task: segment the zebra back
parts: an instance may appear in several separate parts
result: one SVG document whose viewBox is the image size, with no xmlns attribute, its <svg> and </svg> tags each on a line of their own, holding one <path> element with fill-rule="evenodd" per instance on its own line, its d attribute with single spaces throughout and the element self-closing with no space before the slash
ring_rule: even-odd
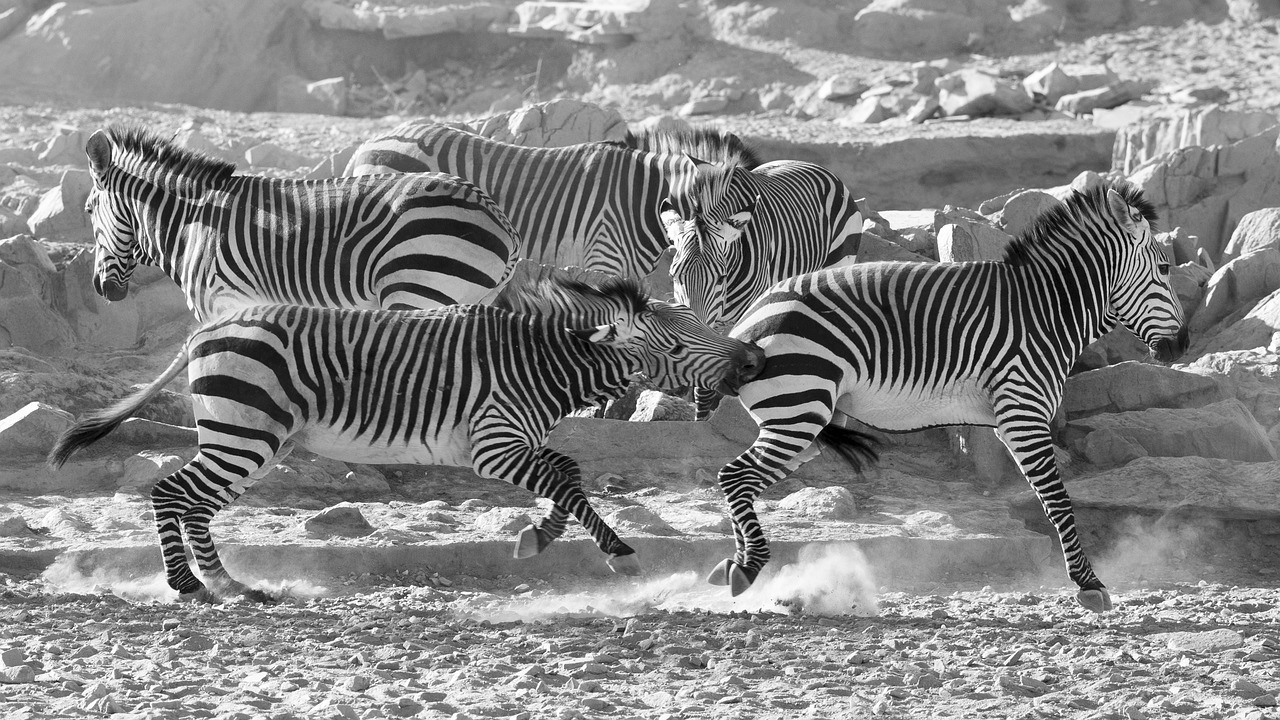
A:
<svg viewBox="0 0 1280 720">
<path fill-rule="evenodd" d="M 235 166 L 179 147 L 140 128 L 111 129 L 95 134 L 87 145 L 94 182 L 88 201 L 99 251 L 94 280 L 101 293 L 108 289 L 121 297 L 137 260 L 158 265 L 184 289 L 197 318 L 211 317 L 224 303 L 278 302 L 337 307 L 415 308 L 478 301 L 495 292 L 509 276 L 520 241 L 515 229 L 493 200 L 473 184 L 451 175 L 435 174 L 294 180 L 234 174 Z"/>
<path fill-rule="evenodd" d="M 642 277 L 653 271 L 667 245 L 660 214 L 660 206 L 673 187 L 685 182 L 694 165 L 685 155 L 642 152 L 617 142 L 598 142 L 553 148 L 526 147 L 493 140 L 450 126 L 418 120 L 409 122 L 362 144 L 348 163 L 348 172 L 361 173 L 390 171 L 405 172 L 442 171 L 465 177 L 485 189 L 507 213 L 525 242 L 520 256 L 544 264 L 580 267 L 627 277 Z"/>
</svg>

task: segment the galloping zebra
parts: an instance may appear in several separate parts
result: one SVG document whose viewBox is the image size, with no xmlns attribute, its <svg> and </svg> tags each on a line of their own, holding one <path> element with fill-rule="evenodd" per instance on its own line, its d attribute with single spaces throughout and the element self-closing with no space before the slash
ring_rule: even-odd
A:
<svg viewBox="0 0 1280 720">
<path fill-rule="evenodd" d="M 855 464 L 876 459 L 870 435 L 842 427 L 849 417 L 890 432 L 958 424 L 994 426 L 1038 496 L 1061 541 L 1068 575 L 1079 587 L 1078 602 L 1095 612 L 1111 609 L 1110 597 L 1080 546 L 1070 500 L 1059 477 L 1049 425 L 1060 402 L 1068 370 L 1084 347 L 1120 322 L 1148 344 L 1157 360 L 1173 361 L 1187 349 L 1188 337 L 1181 306 L 1169 285 L 1169 262 L 1153 238 L 1156 215 L 1139 190 L 1123 182 L 1076 194 L 1042 215 L 1007 248 L 1002 261 L 946 264 L 874 263 L 844 266 L 798 276 L 771 287 L 748 311 L 729 336 L 758 344 L 766 353 L 765 371 L 739 390 L 744 405 L 761 427 L 755 444 L 721 469 L 718 480 L 731 508 L 737 543 L 736 557 L 722 562 L 708 579 L 714 584 L 729 584 L 735 596 L 750 586 L 770 556 L 753 504 L 755 497 L 815 454 L 814 440 L 821 434 Z"/>
<path fill-rule="evenodd" d="M 734 136 L 707 129 L 680 135 L 676 141 L 629 133 L 628 142 L 662 152 L 649 152 L 615 142 L 596 142 L 553 148 L 526 147 L 489 139 L 452 126 L 414 119 L 360 145 L 344 171 L 349 175 L 395 172 L 443 171 L 464 177 L 486 190 L 506 213 L 526 244 L 520 251 L 520 257 L 556 267 L 577 266 L 625 277 L 642 277 L 653 271 L 668 245 L 660 212 L 666 197 L 691 181 L 695 163 L 675 146 L 685 142 L 707 156 L 702 160 L 718 162 L 732 158 L 754 164 L 754 154 Z"/>
<path fill-rule="evenodd" d="M 628 374 L 643 371 L 660 383 L 717 383 L 728 393 L 760 371 L 761 350 L 713 332 L 687 309 L 648 298 L 634 281 L 616 281 L 597 287 L 568 281 L 539 285 L 525 304 L 550 308 L 545 314 L 520 314 L 489 306 L 461 306 L 410 312 L 347 310 L 275 305 L 251 306 L 210 320 L 195 331 L 170 367 L 147 387 L 79 421 L 57 440 L 48 461 L 60 467 L 72 453 L 106 435 L 150 400 L 187 365 L 200 451 L 186 466 L 156 483 L 151 494 L 168 584 L 185 597 L 207 598 L 239 593 L 261 601 L 267 597 L 232 579 L 222 566 L 209 533 L 210 519 L 298 445 L 330 458 L 360 463 L 409 463 L 469 466 L 481 477 L 502 479 L 551 499 L 557 511 L 571 513 L 589 531 L 615 571 L 633 575 L 640 570 L 633 551 L 596 514 L 582 490 L 575 461 L 544 446 L 548 434 L 564 415 L 585 404 L 622 394 Z M 521 533 L 515 556 L 523 558 L 541 551 L 551 539 L 532 526 Z M 194 576 L 184 556 L 184 530 L 208 587 Z M 610 323 L 584 328 L 578 317 L 609 317 Z"/>
<path fill-rule="evenodd" d="M 719 165 L 699 163 L 692 182 L 674 189 L 662 213 L 667 233 L 675 251 L 670 270 L 676 300 L 690 307 L 717 330 L 728 331 L 753 301 L 769 286 L 788 277 L 856 259 L 861 239 L 862 216 L 849 188 L 829 170 L 811 163 L 785 160 L 766 163 L 753 169 L 731 163 Z M 698 419 L 705 419 L 718 401 L 717 395 L 704 389 L 695 389 Z"/>
<path fill-rule="evenodd" d="M 85 209 L 91 216 L 96 248 L 94 287 L 107 300 L 124 299 L 137 261 L 161 267 L 186 293 L 189 306 L 200 321 L 214 316 L 222 303 L 234 306 L 242 301 L 356 308 L 426 308 L 481 300 L 497 293 L 517 260 L 518 235 L 497 205 L 476 185 L 445 174 L 407 175 L 303 181 L 234 175 L 235 165 L 178 147 L 142 128 L 97 130 L 86 145 L 93 185 Z"/>
</svg>

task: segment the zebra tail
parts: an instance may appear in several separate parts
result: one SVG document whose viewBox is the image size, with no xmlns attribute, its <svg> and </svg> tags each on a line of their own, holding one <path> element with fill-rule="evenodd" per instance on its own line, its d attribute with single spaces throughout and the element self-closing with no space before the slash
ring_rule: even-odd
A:
<svg viewBox="0 0 1280 720">
<path fill-rule="evenodd" d="M 47 463 L 55 469 L 60 468 L 75 452 L 103 438 L 153 399 L 172 379 L 186 368 L 190 359 L 185 345 L 165 371 L 148 385 L 102 409 L 89 413 L 60 435 L 47 456 Z"/>
<path fill-rule="evenodd" d="M 818 435 L 819 442 L 835 451 L 849 463 L 856 473 L 878 461 L 881 441 L 876 435 L 829 423 Z"/>
</svg>

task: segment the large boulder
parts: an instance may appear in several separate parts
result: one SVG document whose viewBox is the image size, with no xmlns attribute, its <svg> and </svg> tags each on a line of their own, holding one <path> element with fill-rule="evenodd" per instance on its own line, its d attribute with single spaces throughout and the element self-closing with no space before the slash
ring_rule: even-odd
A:
<svg viewBox="0 0 1280 720">
<path fill-rule="evenodd" d="M 1193 456 L 1248 461 L 1276 460 L 1276 452 L 1265 430 L 1239 400 L 1232 398 L 1196 408 L 1160 408 L 1094 415 L 1068 422 L 1062 434 L 1063 441 L 1072 452 L 1095 465 L 1106 467 L 1121 465 L 1143 456 L 1180 457 Z"/>
<path fill-rule="evenodd" d="M 1222 261 L 1230 261 L 1255 251 L 1271 249 L 1280 249 L 1280 207 L 1268 207 L 1251 212 L 1243 216 L 1233 231 L 1222 255 Z"/>
<path fill-rule="evenodd" d="M 1280 349 L 1254 348 L 1245 350 L 1223 351 L 1205 354 L 1182 368 L 1188 372 L 1200 374 L 1215 378 L 1233 393 L 1236 398 L 1243 402 L 1260 424 L 1268 428 L 1273 445 L 1280 448 Z"/>
<path fill-rule="evenodd" d="M 1218 269 L 1207 281 L 1205 293 L 1190 322 L 1191 332 L 1200 332 L 1211 327 L 1247 303 L 1251 304 L 1280 288 L 1280 246 L 1257 250 L 1235 258 Z"/>
<path fill-rule="evenodd" d="M 593 141 L 621 141 L 627 132 L 627 123 L 616 109 L 603 107 L 569 98 L 563 98 L 535 104 L 495 115 L 473 123 L 473 130 L 481 135 L 505 142 L 534 147 L 559 147 Z"/>
<path fill-rule="evenodd" d="M 1190 352 L 1192 357 L 1219 352 L 1237 350 L 1266 349 L 1280 352 L 1280 290 L 1273 292 L 1255 303 L 1246 305 L 1229 315 L 1214 331 L 1194 340 Z"/>
<path fill-rule="evenodd" d="M 1195 457 L 1144 457 L 1121 467 L 1071 481 L 1069 488 L 1078 528 L 1089 534 L 1129 524 L 1134 517 L 1160 522 L 1168 530 L 1208 526 L 1225 521 L 1243 523 L 1245 531 L 1238 539 L 1263 543 L 1271 547 L 1270 558 L 1280 549 L 1280 537 L 1274 532 L 1280 522 L 1280 493 L 1276 490 L 1280 477 L 1280 462 L 1247 462 Z M 1032 492 L 1023 492 L 1013 498 L 1011 504 L 1012 515 L 1040 527 L 1046 522 L 1038 499 Z M 1149 535 L 1148 544 L 1155 538 Z"/>
<path fill-rule="evenodd" d="M 1142 410 L 1155 407 L 1172 408 L 1186 408 L 1199 407 L 1226 399 L 1232 396 L 1225 384 L 1212 375 L 1191 372 L 1153 364 L 1128 361 L 1073 375 L 1066 381 L 1061 409 L 1068 421 L 1104 413 L 1115 413 Z"/>
<path fill-rule="evenodd" d="M 47 353 L 63 348 L 74 340 L 71 327 L 55 309 L 53 299 L 56 274 L 53 265 L 43 247 L 28 236 L 16 236 L 0 242 L 0 349 L 16 347 Z"/>
<path fill-rule="evenodd" d="M 1176 150 L 1189 146 L 1207 147 L 1227 145 L 1259 134 L 1280 123 L 1280 119 L 1273 113 L 1258 111 L 1230 111 L 1216 105 L 1202 107 L 1184 108 L 1164 106 L 1154 106 L 1144 109 L 1138 122 L 1126 122 L 1118 128 L 1111 167 L 1126 175 L 1136 172 L 1140 166 Z M 1095 112 L 1095 121 L 1107 122 L 1103 114 Z"/>
<path fill-rule="evenodd" d="M 67 263 L 59 277 L 62 295 L 59 306 L 77 339 L 92 345 L 121 348 L 136 346 L 150 332 L 162 326 L 177 323 L 187 326 L 192 323 L 192 316 L 181 289 L 159 269 L 151 266 L 138 266 L 130 284 L 128 297 L 119 302 L 109 302 L 94 292 L 92 283 L 94 260 L 92 252 L 82 252 Z"/>
<path fill-rule="evenodd" d="M 965 3 L 942 3 L 925 0 L 874 0 L 855 15 L 848 39 L 853 48 L 860 52 L 897 57 L 944 56 L 958 54 L 973 45 L 983 35 L 984 27 L 981 18 L 965 12 Z"/>
</svg>

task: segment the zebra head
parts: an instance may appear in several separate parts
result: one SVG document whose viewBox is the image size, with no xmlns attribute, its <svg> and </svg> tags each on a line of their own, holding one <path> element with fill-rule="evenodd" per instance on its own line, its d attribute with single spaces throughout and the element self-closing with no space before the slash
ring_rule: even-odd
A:
<svg viewBox="0 0 1280 720">
<path fill-rule="evenodd" d="M 554 275 L 506 296 L 497 304 L 517 313 L 535 313 L 571 328 L 580 340 L 617 349 L 635 360 L 636 371 L 643 372 L 656 384 L 666 387 L 689 386 L 714 387 L 726 394 L 736 394 L 738 388 L 758 375 L 764 367 L 764 354 L 760 347 L 718 334 L 685 306 L 660 301 L 649 296 L 637 280 L 616 278 L 593 284 Z"/>
<path fill-rule="evenodd" d="M 720 166 L 699 162 L 694 180 L 684 191 L 676 191 L 662 206 L 662 221 L 674 254 L 670 268 L 675 301 L 687 306 L 716 330 L 727 330 L 735 320 L 727 306 L 732 282 L 731 269 L 742 265 L 742 236 L 755 211 L 760 196 L 733 191 L 733 178 L 736 173 L 748 171 L 737 166 Z"/>
<path fill-rule="evenodd" d="M 94 290 L 109 301 L 123 300 L 127 295 L 129 281 L 137 265 L 135 225 L 131 209 L 127 205 L 113 201 L 119 194 L 111 190 L 113 158 L 116 148 L 113 139 L 103 130 L 97 130 L 87 141 L 86 148 L 93 185 L 86 200 L 85 212 L 89 215 L 95 243 Z"/>
<path fill-rule="evenodd" d="M 1151 204 L 1143 198 L 1140 190 L 1126 183 L 1106 188 L 1106 208 L 1121 230 L 1115 242 L 1116 259 L 1110 292 L 1110 314 L 1147 344 L 1153 357 L 1162 362 L 1173 362 L 1185 352 L 1190 342 L 1183 309 L 1170 283 L 1170 263 L 1163 248 L 1153 239 L 1156 215 Z"/>
</svg>

